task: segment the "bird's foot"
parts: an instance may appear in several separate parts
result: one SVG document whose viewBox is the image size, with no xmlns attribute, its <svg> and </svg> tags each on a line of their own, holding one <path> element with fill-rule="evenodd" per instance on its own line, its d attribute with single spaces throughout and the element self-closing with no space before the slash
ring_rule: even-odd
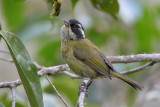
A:
<svg viewBox="0 0 160 107">
<path fill-rule="evenodd" d="M 83 93 L 81 92 L 85 93 L 86 97 L 88 97 L 88 89 L 87 91 L 88 87 L 87 84 L 83 82 L 84 83 L 80 86 L 78 95 L 79 97 L 80 93 Z"/>
<path fill-rule="evenodd" d="M 78 95 L 79 97 L 80 93 L 83 93 L 81 92 L 85 93 L 86 97 L 88 97 L 88 88 L 91 84 L 92 83 L 92 79 L 88 80 L 90 81 L 83 81 L 83 84 L 80 86 Z"/>
</svg>

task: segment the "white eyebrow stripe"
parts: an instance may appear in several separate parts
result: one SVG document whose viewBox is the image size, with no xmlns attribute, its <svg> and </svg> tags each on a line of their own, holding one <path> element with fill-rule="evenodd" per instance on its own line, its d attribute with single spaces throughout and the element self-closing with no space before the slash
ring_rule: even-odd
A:
<svg viewBox="0 0 160 107">
<path fill-rule="evenodd" d="M 84 31 L 80 28 L 78 28 L 81 32 L 83 36 L 84 39 L 86 37 Z"/>
<path fill-rule="evenodd" d="M 81 28 L 82 28 L 81 24 L 76 24 Z"/>
</svg>

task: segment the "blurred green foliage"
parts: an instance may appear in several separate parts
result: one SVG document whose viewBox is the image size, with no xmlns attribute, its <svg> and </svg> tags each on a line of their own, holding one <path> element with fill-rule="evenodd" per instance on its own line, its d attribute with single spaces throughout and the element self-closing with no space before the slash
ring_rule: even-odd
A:
<svg viewBox="0 0 160 107">
<path fill-rule="evenodd" d="M 7 97 L 8 97 L 8 94 L 5 94 L 0 97 L 0 101 L 4 103 L 3 104 L 7 107 L 11 107 L 12 105 L 12 100 L 10 99 L 9 101 Z"/>
<path fill-rule="evenodd" d="M 117 0 L 90 0 L 94 7 L 99 10 L 110 14 L 115 18 L 117 18 L 116 14 L 119 12 L 119 4 Z"/>
<path fill-rule="evenodd" d="M 0 100 L 1 102 L 3 102 L 3 103 L 5 105 L 4 107 L 11 107 L 12 106 L 12 99 L 11 98 L 8 98 L 9 95 L 8 94 L 3 94 L 3 95 L 1 95 Z M 26 104 L 22 103 L 18 101 L 16 101 L 16 107 L 26 107 Z M 1 107 L 1 105 L 0 106 Z M 2 106 L 3 107 L 3 106 Z"/>
<path fill-rule="evenodd" d="M 127 3 L 128 1 L 123 0 L 119 1 L 115 0 L 92 0 L 88 1 L 76 0 L 62 0 L 62 8 L 58 17 L 52 19 L 52 23 L 49 17 L 50 13 L 47 11 L 51 9 L 48 4 L 53 4 L 53 0 L 48 0 L 47 2 L 20 0 L 2 0 L 0 9 L 2 9 L 2 15 L 6 19 L 4 20 L 6 28 L 4 30 L 10 31 L 16 33 L 28 46 L 28 43 L 32 51 L 34 51 L 34 55 L 32 56 L 38 64 L 45 66 L 51 66 L 63 64 L 65 63 L 61 55 L 60 48 L 60 28 L 63 24 L 63 20 L 67 20 L 71 18 L 75 18 L 83 20 L 84 27 L 87 38 L 88 38 L 98 46 L 107 55 L 125 55 L 145 53 L 156 53 L 160 52 L 160 43 L 159 45 L 160 37 L 160 28 L 159 24 L 160 10 L 160 5 L 153 1 L 154 6 L 150 6 L 150 3 L 143 1 L 137 1 L 131 0 L 139 5 L 141 10 L 139 10 L 140 14 L 139 17 L 133 16 L 132 17 L 128 15 L 127 10 L 123 11 L 122 6 L 119 2 L 123 2 Z M 59 92 L 75 107 L 78 95 L 78 90 L 82 80 L 73 80 L 66 76 L 62 75 L 53 75 L 53 83 L 56 87 Z M 126 86 L 127 90 L 116 90 L 123 94 L 124 98 L 124 102 L 120 103 L 116 102 L 119 107 L 119 103 L 120 105 L 130 107 L 134 107 L 137 98 L 140 92 L 137 92 L 131 88 L 127 84 Z M 96 91 L 97 87 L 94 83 L 95 86 L 89 88 L 89 98 L 88 96 L 86 107 L 99 107 L 100 102 L 95 100 L 98 96 Z M 104 90 L 103 95 L 107 95 L 111 94 L 110 96 L 106 96 L 108 102 L 112 102 L 113 99 L 118 101 L 117 95 L 113 92 L 112 88 L 115 87 L 109 82 L 103 85 Z M 137 81 L 145 81 L 148 76 L 148 72 L 141 72 L 128 75 Z M 130 69 L 145 63 L 139 63 L 137 64 L 122 64 L 117 67 L 118 71 L 123 70 Z M 6 107 L 10 107 L 11 101 L 7 99 L 8 93 L 4 96 L 0 96 L 0 100 Z M 42 92 L 57 95 L 48 84 L 43 90 Z M 134 10 L 128 11 L 132 14 L 135 12 L 136 8 L 132 4 L 126 4 Z M 113 85 L 117 81 L 117 89 L 122 88 L 124 84 L 120 85 L 118 80 L 114 80 Z M 128 23 L 124 22 L 129 19 L 134 17 L 135 21 Z M 125 13 L 125 17 L 121 17 L 119 11 Z M 20 104 L 16 107 L 24 107 L 24 104 L 20 105 Z M 117 20 L 116 20 L 112 17 L 117 17 Z M 89 24 L 89 27 L 85 24 Z M 84 9 L 86 11 L 81 11 Z M 110 17 L 109 15 L 114 16 Z"/>
<path fill-rule="evenodd" d="M 75 7 L 75 6 L 79 0 L 71 0 L 72 8 L 73 10 Z"/>
<path fill-rule="evenodd" d="M 5 17 L 5 21 L 7 25 L 7 26 L 9 29 L 9 31 L 14 32 L 18 32 L 18 31 L 21 27 L 23 23 L 24 19 L 24 13 L 25 5 L 24 0 L 3 0 L 1 1 L 2 5 L 2 9 L 1 7 L 4 17 Z"/>
<path fill-rule="evenodd" d="M 137 49 L 138 53 L 142 53 L 144 52 L 149 53 L 154 51 L 153 48 L 152 41 L 153 43 L 153 38 L 155 38 L 160 39 L 160 32 L 157 26 L 157 22 L 156 21 L 158 13 L 155 10 L 144 8 L 144 12 L 142 17 L 138 20 L 135 26 L 136 36 L 138 42 L 137 47 L 138 47 Z"/>
<path fill-rule="evenodd" d="M 0 107 L 5 107 L 1 102 L 0 103 Z"/>
<path fill-rule="evenodd" d="M 38 55 L 37 59 L 40 58 L 39 61 L 43 63 L 40 63 L 45 66 L 50 66 L 57 65 L 61 63 L 62 63 L 63 59 L 62 60 L 62 56 L 60 56 L 61 52 L 60 53 L 60 48 L 61 42 L 59 41 L 52 42 L 54 41 L 47 43 L 46 42 L 45 46 L 42 47 L 39 52 Z"/>
<path fill-rule="evenodd" d="M 76 80 L 72 80 L 68 77 L 63 75 L 57 75 L 59 74 L 55 75 L 53 79 L 53 83 L 59 92 L 73 104 L 71 105 L 76 105 L 78 97 L 78 93 L 80 84 L 80 81 L 75 79 Z M 54 93 L 50 85 L 48 86 L 45 88 L 44 87 L 44 92 L 51 93 L 49 94 L 54 94 L 56 95 L 55 91 Z"/>
</svg>

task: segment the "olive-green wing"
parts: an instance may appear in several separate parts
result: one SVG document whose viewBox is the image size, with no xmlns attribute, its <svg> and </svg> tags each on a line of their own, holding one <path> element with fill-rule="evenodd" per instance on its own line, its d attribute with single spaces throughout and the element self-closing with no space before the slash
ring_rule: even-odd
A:
<svg viewBox="0 0 160 107">
<path fill-rule="evenodd" d="M 95 45 L 88 41 L 88 42 L 83 43 L 82 41 L 80 44 L 73 48 L 73 51 L 74 57 L 81 61 L 91 68 L 93 70 L 103 75 L 104 75 L 110 79 L 111 79 L 110 71 L 110 67 L 106 64 L 105 59 L 102 57 L 103 55 L 98 49 Z"/>
</svg>

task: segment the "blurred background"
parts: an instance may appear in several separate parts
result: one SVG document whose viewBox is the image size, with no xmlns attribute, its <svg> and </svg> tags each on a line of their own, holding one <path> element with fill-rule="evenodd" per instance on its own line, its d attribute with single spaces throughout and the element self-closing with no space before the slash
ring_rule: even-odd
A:
<svg viewBox="0 0 160 107">
<path fill-rule="evenodd" d="M 149 53 L 160 53 L 160 0 L 118 0 L 119 7 L 119 11 L 117 14 L 117 20 L 113 14 L 111 15 L 97 9 L 93 5 L 90 0 L 79 0 L 76 4 L 74 8 L 72 8 L 74 0 L 62 0 L 62 8 L 59 16 L 55 18 L 50 18 L 51 8 L 51 4 L 46 0 L 0 0 L 0 23 L 2 30 L 13 32 L 22 40 L 34 61 L 43 66 L 53 66 L 63 64 L 65 63 L 61 55 L 60 48 L 60 29 L 63 24 L 63 20 L 68 20 L 72 18 L 76 18 L 83 24 L 87 38 L 88 38 L 93 42 L 104 52 L 106 56 L 127 55 Z M 110 81 L 107 79 L 96 79 L 89 88 L 88 98 L 86 100 L 86 107 L 159 107 L 160 103 L 160 68 L 159 63 L 150 68 L 136 73 L 127 75 L 145 86 L 144 90 L 142 92 L 136 91 L 125 83 L 117 79 Z M 79 87 L 83 80 L 73 79 L 61 74 L 52 76 L 50 78 L 57 89 L 71 106 L 75 106 L 78 98 L 78 93 Z M 43 90 L 44 101 L 45 107 L 64 107 L 63 104 L 47 81 L 44 77 L 40 78 Z M 17 80 L 19 77 L 15 65 L 9 62 L 0 61 L 0 82 Z M 29 106 L 26 95 L 22 86 L 16 87 L 16 107 L 27 107 Z M 11 107 L 11 90 L 7 88 L 4 89 L 0 88 L 0 101 L 7 107 Z M 129 64 L 114 64 L 114 67 L 120 72 L 145 64 L 146 63 L 133 63 Z M 0 49 L 7 50 L 7 46 L 3 40 L 0 40 Z M 0 53 L 0 58 L 11 58 L 9 54 Z M 110 6 L 110 10 L 113 10 Z"/>
</svg>

